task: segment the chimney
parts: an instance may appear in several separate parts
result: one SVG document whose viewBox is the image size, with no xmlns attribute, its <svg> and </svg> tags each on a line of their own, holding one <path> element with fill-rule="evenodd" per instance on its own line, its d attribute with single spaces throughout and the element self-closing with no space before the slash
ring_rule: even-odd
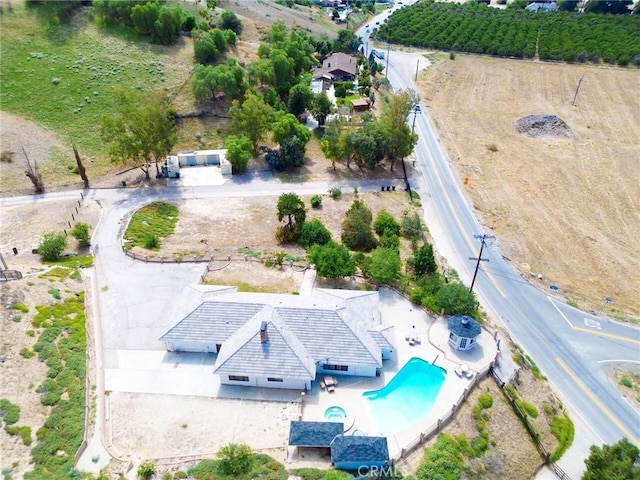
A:
<svg viewBox="0 0 640 480">
<path fill-rule="evenodd" d="M 261 343 L 266 343 L 268 339 L 267 327 L 267 323 L 266 321 L 262 321 L 260 327 L 260 339 Z"/>
</svg>

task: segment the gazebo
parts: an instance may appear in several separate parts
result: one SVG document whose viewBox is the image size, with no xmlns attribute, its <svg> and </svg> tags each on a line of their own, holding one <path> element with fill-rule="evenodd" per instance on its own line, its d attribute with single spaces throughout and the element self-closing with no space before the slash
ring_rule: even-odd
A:
<svg viewBox="0 0 640 480">
<path fill-rule="evenodd" d="M 481 328 L 478 322 L 471 317 L 464 315 L 466 316 L 454 316 L 449 319 L 448 323 L 448 327 L 450 331 L 448 342 L 454 348 L 458 350 L 470 350 L 476 345 L 476 338 L 481 332 Z"/>
</svg>

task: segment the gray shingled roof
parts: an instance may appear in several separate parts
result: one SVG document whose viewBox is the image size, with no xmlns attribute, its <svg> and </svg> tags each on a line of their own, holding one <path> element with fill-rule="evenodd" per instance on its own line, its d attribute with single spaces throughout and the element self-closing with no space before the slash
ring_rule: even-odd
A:
<svg viewBox="0 0 640 480">
<path fill-rule="evenodd" d="M 237 331 L 243 325 L 262 309 L 264 305 L 238 302 L 223 302 L 205 301 L 161 337 L 160 341 L 194 341 L 214 343 L 222 343 Z"/>
<path fill-rule="evenodd" d="M 309 353 L 315 360 L 330 363 L 382 366 L 381 354 L 380 350 L 371 337 L 356 325 L 346 320 L 337 311 L 333 310 L 275 307 L 288 327 L 303 344 Z"/>
<path fill-rule="evenodd" d="M 329 447 L 333 439 L 337 436 L 342 434 L 344 430 L 344 424 L 341 422 L 320 422 L 298 421 L 291 421 L 290 426 L 289 445 L 307 447 Z"/>
<path fill-rule="evenodd" d="M 474 338 L 481 334 L 481 328 L 477 321 L 468 316 L 454 316 L 448 319 L 448 329 L 459 337 Z"/>
<path fill-rule="evenodd" d="M 268 375 L 311 380 L 315 379 L 316 368 L 314 359 L 310 357 L 304 347 L 296 337 L 286 328 L 277 311 L 269 306 L 264 306 L 258 313 L 223 344 L 213 369 L 213 373 L 222 374 Z M 265 343 L 261 343 L 260 334 L 260 326 L 263 321 L 266 322 L 268 339 Z"/>
<path fill-rule="evenodd" d="M 388 461 L 389 457 L 388 446 L 386 437 L 350 436 L 341 435 L 334 438 L 331 444 L 331 461 L 335 464 L 341 462 L 362 462 L 362 465 L 366 465 L 370 462 Z"/>
</svg>

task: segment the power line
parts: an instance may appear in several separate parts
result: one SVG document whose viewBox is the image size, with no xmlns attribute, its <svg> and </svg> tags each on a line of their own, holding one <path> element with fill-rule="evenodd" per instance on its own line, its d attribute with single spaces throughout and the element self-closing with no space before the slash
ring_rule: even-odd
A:
<svg viewBox="0 0 640 480">
<path fill-rule="evenodd" d="M 482 235 L 474 235 L 475 238 L 481 238 L 481 245 L 479 253 L 477 258 L 475 257 L 469 257 L 469 260 L 476 260 L 476 264 L 472 282 L 470 287 L 470 291 L 472 291 L 475 283 L 479 267 L 481 261 L 489 262 L 489 259 L 485 258 L 482 258 L 482 253 L 487 239 L 495 239 L 495 236 L 491 235 L 484 234 Z"/>
</svg>

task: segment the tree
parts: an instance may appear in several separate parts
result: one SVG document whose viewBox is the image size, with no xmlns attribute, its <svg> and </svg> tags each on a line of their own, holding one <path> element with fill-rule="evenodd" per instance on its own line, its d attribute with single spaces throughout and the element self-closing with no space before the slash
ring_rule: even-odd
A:
<svg viewBox="0 0 640 480">
<path fill-rule="evenodd" d="M 407 267 L 417 276 L 430 275 L 436 272 L 438 267 L 435 258 L 432 245 L 428 243 L 425 243 L 414 252 L 413 256 L 407 260 Z"/>
<path fill-rule="evenodd" d="M 295 116 L 289 113 L 277 112 L 275 123 L 273 124 L 272 135 L 273 141 L 281 145 L 282 145 L 284 140 L 293 137 L 297 137 L 302 141 L 304 145 L 311 139 L 311 132 L 303 125 L 299 122 Z"/>
<path fill-rule="evenodd" d="M 232 58 L 228 58 L 226 64 L 212 66 L 196 65 L 194 68 L 194 75 L 192 81 L 192 90 L 198 102 L 203 102 L 210 99 L 216 99 L 219 95 L 224 94 L 232 98 L 238 98 L 243 94 L 248 87 L 247 83 L 244 78 L 244 69 Z"/>
<path fill-rule="evenodd" d="M 332 241 L 332 237 L 330 232 L 320 219 L 316 218 L 304 223 L 301 228 L 300 238 L 299 238 L 298 242 L 303 248 L 307 249 L 314 245 L 325 245 Z"/>
<path fill-rule="evenodd" d="M 558 10 L 561 11 L 575 11 L 576 8 L 578 3 L 578 0 L 559 0 L 557 4 L 558 6 Z"/>
<path fill-rule="evenodd" d="M 421 220 L 417 212 L 413 211 L 405 210 L 401 221 L 401 235 L 408 239 L 412 241 L 417 241 L 420 237 L 422 233 L 423 227 Z"/>
<path fill-rule="evenodd" d="M 207 34 L 195 39 L 194 40 L 194 53 L 197 63 L 204 64 L 214 63 L 218 59 L 220 52 L 216 46 L 211 36 Z"/>
<path fill-rule="evenodd" d="M 329 98 L 325 92 L 321 92 L 313 97 L 313 99 L 311 103 L 310 110 L 313 116 L 318 122 L 319 126 L 324 126 L 327 116 L 332 113 L 334 107 L 332 102 Z"/>
<path fill-rule="evenodd" d="M 24 147 L 25 146 L 21 146 L 23 153 L 25 157 L 27 169 L 26 168 L 25 174 L 30 180 L 34 187 L 34 193 L 39 194 L 43 193 L 45 189 L 44 185 L 38 166 L 37 162 L 35 159 L 32 165 Z"/>
<path fill-rule="evenodd" d="M 340 30 L 338 34 L 338 39 L 334 42 L 334 46 L 333 50 L 336 52 L 355 53 L 359 50 L 358 49 L 362 43 L 360 38 L 356 34 L 354 31 L 345 29 L 346 30 Z"/>
<path fill-rule="evenodd" d="M 307 258 L 310 263 L 314 265 L 318 275 L 327 278 L 342 278 L 354 275 L 356 271 L 356 267 L 355 263 L 351 257 L 347 248 L 334 242 L 330 242 L 325 245 L 314 244 L 309 250 Z"/>
<path fill-rule="evenodd" d="M 390 231 L 392 233 L 396 235 L 400 235 L 401 226 L 390 213 L 385 210 L 381 210 L 377 215 L 374 224 L 373 223 L 374 231 L 379 235 L 383 235 L 386 231 Z"/>
<path fill-rule="evenodd" d="M 42 239 L 38 248 L 38 253 L 41 257 L 43 261 L 57 261 L 67 245 L 67 241 L 66 236 L 62 233 L 48 232 L 44 234 Z"/>
<path fill-rule="evenodd" d="M 282 163 L 281 164 L 281 170 L 290 167 L 299 167 L 303 165 L 305 152 L 305 145 L 299 137 L 295 136 L 291 136 L 282 141 L 280 150 Z"/>
<path fill-rule="evenodd" d="M 604 445 L 601 447 L 594 445 L 590 446 L 590 456 L 585 460 L 586 470 L 582 477 L 582 480 L 598 480 L 602 479 L 613 480 L 631 480 L 640 478 L 640 450 L 625 437 L 612 445 Z"/>
<path fill-rule="evenodd" d="M 244 136 L 240 137 L 233 135 L 229 135 L 225 142 L 225 147 L 227 150 L 226 157 L 231 164 L 234 173 L 240 173 L 244 171 L 251 156 L 252 145 L 250 139 Z"/>
<path fill-rule="evenodd" d="M 135 92 L 127 92 L 119 89 L 116 93 L 117 110 L 116 114 L 102 117 L 101 134 L 103 141 L 109 145 L 109 151 L 112 161 L 117 161 L 138 166 L 145 174 L 146 179 L 150 178 L 149 171 L 151 163 L 155 163 L 157 173 L 159 173 L 158 160 L 163 159 L 169 154 L 177 141 L 177 129 L 174 112 L 170 108 L 168 102 L 164 96 L 153 93 L 146 96 L 141 96 Z"/>
<path fill-rule="evenodd" d="M 77 240 L 80 248 L 87 248 L 90 244 L 90 233 L 88 224 L 83 222 L 75 222 L 73 229 L 69 233 Z"/>
<path fill-rule="evenodd" d="M 477 312 L 478 304 L 474 292 L 470 291 L 466 286 L 461 283 L 455 282 L 450 282 L 442 285 L 438 292 L 436 293 L 435 298 L 436 303 L 439 309 L 443 310 L 445 315 L 467 315 L 472 316 Z"/>
<path fill-rule="evenodd" d="M 297 117 L 304 113 L 311 104 L 313 98 L 313 94 L 307 81 L 304 81 L 293 86 L 289 91 L 287 106 L 290 113 Z"/>
<path fill-rule="evenodd" d="M 346 147 L 345 142 L 345 138 L 343 134 L 343 122 L 339 117 L 331 120 L 326 124 L 320 144 L 324 155 L 331 160 L 334 171 L 336 168 L 336 161 L 342 160 L 345 156 L 345 151 Z"/>
<path fill-rule="evenodd" d="M 342 243 L 352 250 L 367 252 L 372 250 L 377 246 L 377 242 L 371 230 L 370 225 L 365 222 L 361 217 L 355 216 L 347 216 L 342 224 L 342 230 L 341 237 Z"/>
<path fill-rule="evenodd" d="M 280 227 L 277 233 L 278 240 L 282 243 L 286 243 L 295 241 L 299 238 L 301 229 L 306 219 L 306 209 L 304 203 L 296 193 L 285 193 L 279 196 L 277 204 L 277 215 L 278 221 L 282 222 L 286 217 L 286 222 L 284 226 Z"/>
<path fill-rule="evenodd" d="M 77 148 L 75 144 L 71 144 L 73 149 L 77 167 L 78 173 L 83 181 L 84 190 L 90 188 L 89 180 L 84 166 L 82 162 Z"/>
<path fill-rule="evenodd" d="M 378 121 L 371 121 L 366 123 L 359 129 L 346 133 L 345 138 L 345 144 L 346 156 L 348 157 L 347 166 L 353 161 L 360 169 L 365 168 L 374 169 L 387 155 L 388 148 L 390 141 L 390 131 L 385 125 Z"/>
<path fill-rule="evenodd" d="M 400 276 L 402 266 L 402 262 L 398 251 L 393 249 L 386 248 L 379 246 L 371 253 L 371 263 L 369 269 L 369 274 L 374 282 L 379 283 L 394 283 Z"/>
<path fill-rule="evenodd" d="M 233 11 L 229 10 L 224 10 L 221 15 L 220 28 L 224 30 L 228 29 L 234 31 L 239 36 L 242 32 L 242 23 Z"/>
<path fill-rule="evenodd" d="M 247 66 L 247 71 L 249 78 L 253 85 L 257 84 L 261 87 L 265 84 L 273 84 L 275 81 L 275 71 L 272 62 L 268 59 L 261 59 L 252 63 Z"/>
<path fill-rule="evenodd" d="M 222 30 L 217 28 L 212 31 L 211 30 L 210 35 L 214 43 L 219 51 L 222 52 L 226 51 L 227 47 L 227 42 L 226 37 Z"/>
<path fill-rule="evenodd" d="M 609 0 L 605 1 L 599 0 L 588 0 L 585 6 L 585 12 L 590 13 L 596 13 L 603 14 L 607 13 L 612 14 L 626 14 L 630 13 L 629 7 L 633 4 L 633 0 Z"/>
<path fill-rule="evenodd" d="M 256 154 L 258 150 L 258 145 L 265 137 L 273 121 L 273 108 L 264 102 L 262 98 L 252 93 L 248 93 L 245 97 L 244 102 L 240 105 L 239 101 L 234 101 L 230 110 L 232 129 L 236 134 L 248 137 L 252 143 L 253 153 Z"/>
<path fill-rule="evenodd" d="M 158 43 L 164 45 L 176 44 L 183 21 L 184 12 L 180 6 L 177 5 L 173 7 L 169 7 L 165 6 L 161 7 L 158 13 L 158 17 L 154 23 L 153 40 Z"/>
<path fill-rule="evenodd" d="M 385 230 L 383 234 L 380 239 L 379 246 L 384 248 L 391 249 L 398 252 L 400 251 L 400 239 L 398 235 L 393 233 L 389 230 Z"/>
<path fill-rule="evenodd" d="M 392 93 L 388 96 L 387 101 L 380 120 L 388 128 L 390 133 L 387 152 L 387 156 L 391 161 L 391 169 L 393 169 L 396 160 L 407 156 L 411 153 L 417 141 L 418 137 L 411 129 L 407 123 L 407 117 L 412 110 L 415 104 L 413 96 L 408 91 L 402 91 L 398 93 Z"/>
<path fill-rule="evenodd" d="M 154 25 L 158 17 L 160 6 L 157 2 L 148 2 L 143 4 L 134 5 L 131 9 L 130 17 L 134 27 L 136 30 L 144 35 L 151 35 L 154 31 Z"/>
<path fill-rule="evenodd" d="M 223 446 L 216 454 L 220 471 L 223 475 L 236 476 L 247 473 L 251 469 L 253 455 L 249 446 L 244 444 L 232 444 L 234 443 Z"/>
</svg>

